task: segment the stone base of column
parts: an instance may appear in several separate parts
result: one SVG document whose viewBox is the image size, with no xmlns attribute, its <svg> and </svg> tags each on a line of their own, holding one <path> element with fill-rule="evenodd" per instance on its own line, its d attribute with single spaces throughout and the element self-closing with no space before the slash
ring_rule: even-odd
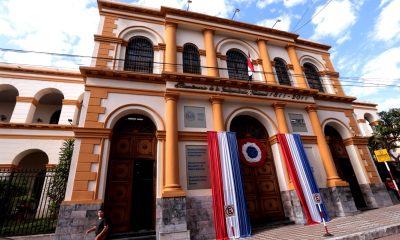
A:
<svg viewBox="0 0 400 240">
<path fill-rule="evenodd" d="M 331 187 L 329 188 L 321 188 L 320 191 L 327 210 L 328 214 L 331 218 L 335 217 L 348 216 L 354 215 L 360 213 L 356 207 L 351 191 L 349 187 Z"/>
<path fill-rule="evenodd" d="M 285 216 L 292 221 L 293 221 L 297 224 L 305 224 L 307 221 L 304 213 L 299 199 L 295 190 L 290 190 L 286 191 L 282 191 L 281 193 L 282 203 L 284 210 Z"/>
<path fill-rule="evenodd" d="M 170 198 L 165 198 L 157 199 L 156 222 L 157 239 L 161 240 L 166 239 L 184 240 L 185 239 L 190 240 L 190 232 L 187 227 L 187 214 L 186 197 L 172 197 Z"/>
<path fill-rule="evenodd" d="M 187 205 L 187 221 L 188 229 L 190 232 L 190 239 L 194 240 L 213 239 L 215 238 L 214 217 L 214 213 L 212 203 L 212 196 L 198 196 L 194 197 L 186 197 Z"/>
<path fill-rule="evenodd" d="M 374 198 L 375 203 L 378 208 L 382 207 L 393 206 L 391 205 L 400 203 L 398 199 L 395 194 L 398 194 L 395 192 L 388 192 L 386 187 L 384 183 L 378 183 L 376 184 L 366 184 L 366 186 L 360 185 L 362 191 L 364 192 L 364 188 L 368 187 L 370 189 L 372 197 Z"/>
<path fill-rule="evenodd" d="M 84 204 L 80 203 L 72 204 L 61 204 L 60 210 L 59 212 L 56 230 L 54 240 L 66 240 L 85 239 L 85 231 L 95 224 L 97 217 L 97 210 L 101 207 L 102 203 L 98 203 Z M 94 234 L 93 234 L 92 238 L 94 239 Z"/>
</svg>

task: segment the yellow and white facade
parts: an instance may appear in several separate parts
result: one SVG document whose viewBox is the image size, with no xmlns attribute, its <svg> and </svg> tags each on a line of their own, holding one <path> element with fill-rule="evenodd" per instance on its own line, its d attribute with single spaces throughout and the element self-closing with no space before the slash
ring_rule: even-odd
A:
<svg viewBox="0 0 400 240">
<path fill-rule="evenodd" d="M 311 165 L 331 217 L 350 215 L 364 209 L 390 205 L 386 190 L 379 177 L 367 147 L 367 138 L 371 133 L 365 122 L 377 123 L 376 105 L 356 102 L 354 97 L 346 96 L 330 59 L 329 46 L 301 39 L 296 34 L 172 8 L 150 9 L 127 4 L 99 0 L 100 23 L 98 32 L 94 35 L 95 45 L 91 67 L 80 67 L 80 73 L 1 67 L 0 92 L 8 91 L 1 104 L 8 119 L 0 123 L 1 167 L 18 166 L 19 155 L 31 149 L 38 149 L 46 154 L 50 160 L 45 164 L 56 164 L 62 138 L 76 138 L 69 180 L 56 234 L 60 240 L 68 235 L 79 240 L 100 205 L 104 205 L 117 233 L 133 235 L 139 231 L 156 234 L 157 238 L 190 239 L 210 239 L 214 237 L 211 189 L 204 177 L 199 181 L 207 187 L 193 187 L 190 180 L 196 172 L 188 149 L 207 149 L 207 131 L 237 131 L 244 136 L 258 138 L 267 145 L 269 164 L 259 169 L 242 169 L 250 214 L 254 223 L 263 224 L 273 221 L 291 220 L 300 223 L 305 220 L 283 159 L 276 134 L 281 133 L 297 133 L 301 135 Z M 243 79 L 243 54 L 247 64 L 247 55 L 251 56 L 255 71 L 252 82 Z M 58 124 L 49 124 L 51 115 L 56 110 L 61 110 Z M 190 49 L 197 49 L 195 60 L 185 57 Z M 15 96 L 15 108 L 7 105 Z M 203 151 L 201 167 L 207 166 Z M 41 101 L 42 97 L 50 92 L 53 96 Z M 81 219 L 80 224 L 74 225 L 74 219 Z M 57 106 L 50 105 L 55 101 L 59 102 Z"/>
</svg>

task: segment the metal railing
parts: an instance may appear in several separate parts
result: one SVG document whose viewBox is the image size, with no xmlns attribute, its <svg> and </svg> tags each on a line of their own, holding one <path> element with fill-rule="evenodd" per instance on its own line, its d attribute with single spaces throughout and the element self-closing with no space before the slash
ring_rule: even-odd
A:
<svg viewBox="0 0 400 240">
<path fill-rule="evenodd" d="M 49 233 L 54 232 L 56 225 L 59 207 L 53 205 L 47 193 L 54 177 L 54 170 L 38 169 L 16 169 L 12 170 L 0 170 L 0 236 L 8 236 L 27 235 Z"/>
</svg>

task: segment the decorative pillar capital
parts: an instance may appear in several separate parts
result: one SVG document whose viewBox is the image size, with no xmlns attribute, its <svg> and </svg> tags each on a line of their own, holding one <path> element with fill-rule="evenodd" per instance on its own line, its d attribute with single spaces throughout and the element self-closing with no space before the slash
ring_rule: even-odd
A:
<svg viewBox="0 0 400 240">
<path fill-rule="evenodd" d="M 179 98 L 179 94 L 175 93 L 165 93 L 164 96 L 164 98 L 166 102 L 171 100 L 174 101 L 178 100 Z"/>
<path fill-rule="evenodd" d="M 316 112 L 318 109 L 319 108 L 315 105 L 309 105 L 305 108 L 308 113 L 312 112 Z"/>
<path fill-rule="evenodd" d="M 286 105 L 286 103 L 280 102 L 275 102 L 271 105 L 276 109 L 284 109 Z"/>
<path fill-rule="evenodd" d="M 269 41 L 265 39 L 258 38 L 256 41 L 257 45 L 259 43 L 265 43 L 265 44 Z"/>
<path fill-rule="evenodd" d="M 224 101 L 225 100 L 221 97 L 217 96 L 213 96 L 209 98 L 210 102 L 213 104 L 222 104 Z"/>
<path fill-rule="evenodd" d="M 166 28 L 170 27 L 177 28 L 177 24 L 173 22 L 166 22 L 165 25 Z"/>
<path fill-rule="evenodd" d="M 287 44 L 285 48 L 288 49 L 293 49 L 294 50 L 295 49 L 295 45 L 293 44 Z"/>
<path fill-rule="evenodd" d="M 207 28 L 206 28 L 202 30 L 203 34 L 214 34 L 215 30 Z"/>
</svg>

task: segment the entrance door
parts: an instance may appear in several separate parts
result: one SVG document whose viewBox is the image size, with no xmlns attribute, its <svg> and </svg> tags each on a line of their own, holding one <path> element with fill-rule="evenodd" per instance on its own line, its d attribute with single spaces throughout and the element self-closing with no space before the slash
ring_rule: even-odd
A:
<svg viewBox="0 0 400 240">
<path fill-rule="evenodd" d="M 236 133 L 238 140 L 245 138 L 255 138 L 265 144 L 267 151 L 267 159 L 265 164 L 260 167 L 251 167 L 241 163 L 241 170 L 243 181 L 244 189 L 246 196 L 247 206 L 250 218 L 252 224 L 260 224 L 270 222 L 283 220 L 285 219 L 279 187 L 276 175 L 272 152 L 271 148 L 267 141 L 268 135 L 263 125 L 254 118 L 249 116 L 239 116 L 233 119 L 230 130 Z"/>
<path fill-rule="evenodd" d="M 325 129 L 325 134 L 328 138 L 328 142 L 333 159 L 336 166 L 339 177 L 348 182 L 349 183 L 351 192 L 357 209 L 361 210 L 367 208 L 367 205 L 365 201 L 360 187 L 353 168 L 346 150 L 345 146 L 339 133 L 333 128 L 327 125 Z"/>
<path fill-rule="evenodd" d="M 155 127 L 151 120 L 146 117 L 139 115 L 130 115 L 117 122 L 113 130 L 113 137 L 111 141 L 111 148 L 106 189 L 105 204 L 106 213 L 111 219 L 113 233 L 121 233 L 134 232 L 144 230 L 154 230 L 155 208 L 155 160 L 156 150 Z"/>
</svg>

